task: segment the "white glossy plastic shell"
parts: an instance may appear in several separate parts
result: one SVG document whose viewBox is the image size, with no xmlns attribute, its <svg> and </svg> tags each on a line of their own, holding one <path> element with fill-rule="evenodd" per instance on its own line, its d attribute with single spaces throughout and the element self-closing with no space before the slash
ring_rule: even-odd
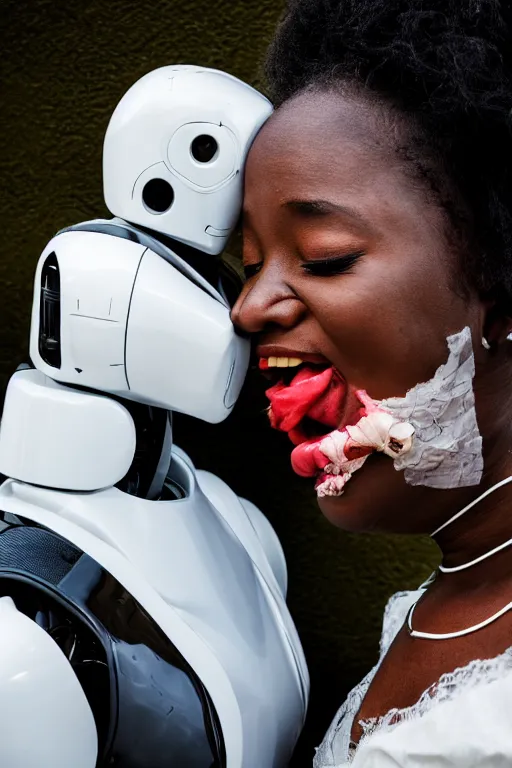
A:
<svg viewBox="0 0 512 768">
<path fill-rule="evenodd" d="M 228 310 L 205 293 L 198 290 L 194 284 L 152 252 L 146 251 L 141 262 L 133 292 L 127 330 L 126 355 L 126 371 L 132 397 L 196 416 L 211 422 L 222 421 L 234 406 L 244 380 L 249 359 L 249 346 L 247 341 L 236 335 Z"/>
<path fill-rule="evenodd" d="M 198 675 L 212 698 L 222 729 L 228 768 L 285 768 L 302 727 L 306 711 L 309 687 L 308 671 L 298 635 L 286 605 L 283 589 L 286 579 L 284 560 L 279 542 L 257 508 L 239 499 L 225 483 L 210 473 L 196 471 L 187 456 L 174 447 L 170 474 L 186 489 L 187 497 L 177 501 L 149 501 L 124 494 L 114 487 L 92 494 L 62 493 L 9 481 L 0 486 L 0 508 L 34 521 L 63 536 L 88 554 L 118 579 L 163 630 Z"/>
<path fill-rule="evenodd" d="M 244 381 L 249 359 L 249 342 L 235 333 L 227 304 L 213 288 L 208 293 L 172 264 L 143 245 L 100 232 L 68 231 L 53 237 L 43 252 L 36 270 L 30 341 L 30 356 L 35 366 L 46 375 L 60 382 L 84 387 L 190 415 L 211 422 L 221 422 L 232 410 Z M 43 264 L 54 253 L 60 273 L 60 332 L 61 366 L 57 369 L 43 359 L 39 348 L 41 280 Z"/>
<path fill-rule="evenodd" d="M 59 384 L 35 369 L 17 371 L 11 378 L 7 388 L 3 415 L 0 425 L 0 473 L 25 482 L 48 487 L 81 491 L 92 491 L 116 484 L 128 472 L 135 453 L 136 439 L 134 423 L 126 408 L 118 402 L 105 396 L 82 392 Z"/>
<path fill-rule="evenodd" d="M 222 251 L 237 221 L 241 206 L 244 162 L 251 144 L 257 132 L 272 112 L 272 105 L 265 97 L 249 85 L 226 73 L 216 70 L 185 65 L 163 67 L 148 73 L 133 85 L 123 97 L 113 113 L 105 136 L 103 162 L 104 194 L 107 206 L 112 213 L 126 220 L 170 236 L 210 254 L 217 254 Z M 144 186 L 154 179 L 161 179 L 172 187 L 175 199 L 165 211 L 155 210 L 145 204 Z M 211 136 L 217 143 L 217 153 L 207 162 L 200 162 L 193 157 L 192 142 L 201 135 Z"/>
<path fill-rule="evenodd" d="M 86 768 L 95 768 L 97 757 L 97 736 L 93 714 L 78 680 L 66 658 L 54 640 L 38 625 L 18 610 L 10 597 L 1 597 L 0 602 L 0 699 L 1 703 L 0 726 L 0 763 L 3 768 Z"/>
<path fill-rule="evenodd" d="M 145 248 L 141 244 L 95 232 L 66 232 L 53 237 L 40 256 L 35 275 L 30 338 L 30 356 L 35 366 L 50 377 L 60 381 L 112 393 L 122 393 L 128 390 L 125 367 L 125 336 L 131 297 L 137 273 Z M 41 356 L 39 347 L 41 286 L 42 272 L 46 259 L 55 253 L 60 275 L 60 333 L 61 365 L 59 369 L 47 364 Z"/>
</svg>

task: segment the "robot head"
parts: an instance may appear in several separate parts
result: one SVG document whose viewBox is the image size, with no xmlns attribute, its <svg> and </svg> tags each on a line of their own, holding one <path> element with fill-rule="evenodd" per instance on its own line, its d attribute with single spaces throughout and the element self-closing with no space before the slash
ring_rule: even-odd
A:
<svg viewBox="0 0 512 768">
<path fill-rule="evenodd" d="M 221 71 L 192 66 L 166 66 L 146 74 L 128 90 L 112 115 L 105 138 L 103 162 L 104 194 L 107 207 L 116 216 L 172 238 L 210 254 L 221 253 L 237 221 L 241 207 L 243 166 L 249 148 L 258 130 L 272 112 L 272 105 L 264 96 L 242 81 Z"/>
<path fill-rule="evenodd" d="M 230 319 L 230 293 L 215 261 L 205 254 L 220 253 L 239 215 L 242 202 L 242 168 L 252 140 L 273 109 L 269 101 L 254 89 L 224 72 L 189 66 L 168 66 L 145 75 L 128 91 L 114 112 L 106 134 L 104 150 L 104 181 L 107 206 L 118 218 L 112 221 L 96 220 L 69 227 L 51 240 L 40 258 L 35 277 L 30 346 L 31 359 L 36 368 L 54 381 L 105 392 L 143 404 L 178 411 L 212 422 L 222 421 L 234 407 L 248 367 L 249 342 L 236 333 Z M 202 263 L 196 269 L 190 262 L 192 249 Z M 213 266 L 215 274 L 207 279 L 203 273 Z M 188 253 L 182 257 L 171 249 L 178 247 Z"/>
</svg>

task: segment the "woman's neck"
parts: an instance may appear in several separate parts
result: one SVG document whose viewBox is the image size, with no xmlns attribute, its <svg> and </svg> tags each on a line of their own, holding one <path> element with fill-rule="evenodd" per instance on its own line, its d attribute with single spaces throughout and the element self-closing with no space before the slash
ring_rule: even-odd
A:
<svg viewBox="0 0 512 768">
<path fill-rule="evenodd" d="M 442 552 L 442 565 L 447 568 L 455 568 L 472 562 L 512 539 L 512 483 L 508 483 L 492 492 L 461 516 L 449 524 L 433 537 Z M 441 575 L 455 588 L 468 589 L 479 587 L 485 583 L 512 579 L 512 542 L 511 545 L 467 568 Z M 475 498 L 512 474 L 512 461 L 507 461 L 498 471 L 486 473 L 485 481 L 475 494 Z"/>
</svg>

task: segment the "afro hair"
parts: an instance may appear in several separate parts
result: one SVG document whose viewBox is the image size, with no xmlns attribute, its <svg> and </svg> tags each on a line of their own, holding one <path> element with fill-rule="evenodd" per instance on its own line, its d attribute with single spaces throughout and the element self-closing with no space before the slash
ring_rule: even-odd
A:
<svg viewBox="0 0 512 768">
<path fill-rule="evenodd" d="M 336 89 L 336 85 L 349 86 L 389 104 L 415 126 L 417 140 L 410 154 L 418 168 L 431 166 L 432 155 L 436 158 L 435 166 L 444 170 L 445 182 L 429 178 L 431 188 L 440 190 L 447 185 L 456 192 L 452 200 L 439 199 L 465 248 L 470 282 L 499 300 L 507 314 L 512 316 L 512 9 L 510 0 L 290 0 L 268 52 L 265 69 L 271 97 L 278 106 L 307 89 Z"/>
</svg>

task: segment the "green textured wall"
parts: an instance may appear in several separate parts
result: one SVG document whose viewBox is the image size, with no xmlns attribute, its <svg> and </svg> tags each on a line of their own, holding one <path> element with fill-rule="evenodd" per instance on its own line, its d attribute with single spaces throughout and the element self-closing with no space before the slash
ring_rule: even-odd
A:
<svg viewBox="0 0 512 768">
<path fill-rule="evenodd" d="M 102 139 L 112 109 L 126 89 L 145 72 L 167 63 L 192 62 L 221 68 L 258 85 L 257 68 L 283 4 L 274 0 L 197 0 L 188 2 L 148 0 L 129 2 L 90 0 L 0 0 L 0 104 L 1 126 L 0 157 L 0 379 L 1 392 L 13 367 L 25 357 L 33 269 L 43 246 L 60 227 L 105 213 L 100 175 Z M 232 417 L 223 425 L 212 427 L 181 418 L 176 420 L 175 437 L 200 466 L 218 473 L 238 491 L 255 501 L 266 512 L 282 539 L 289 565 L 289 603 L 302 638 L 312 675 L 312 697 L 309 717 L 293 766 L 310 765 L 313 752 L 345 692 L 362 676 L 375 659 L 382 609 L 387 597 L 396 589 L 413 586 L 428 573 L 435 556 L 428 541 L 347 535 L 331 527 L 319 514 L 309 484 L 294 477 L 289 468 L 289 446 L 280 435 L 269 433 L 262 411 L 264 404 L 258 379 L 252 375 Z"/>
</svg>

